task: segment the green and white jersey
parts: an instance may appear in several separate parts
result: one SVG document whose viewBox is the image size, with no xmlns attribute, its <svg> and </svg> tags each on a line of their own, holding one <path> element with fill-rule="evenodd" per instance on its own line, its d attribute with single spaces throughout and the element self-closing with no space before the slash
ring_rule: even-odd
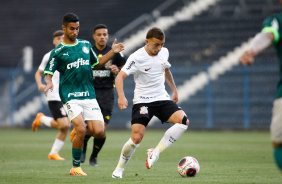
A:
<svg viewBox="0 0 282 184">
<path fill-rule="evenodd" d="M 88 99 L 95 99 L 96 97 L 94 88 L 93 83 L 93 76 L 92 67 L 99 63 L 98 59 L 92 48 L 91 44 L 85 40 L 81 40 L 77 39 L 76 43 L 72 44 L 67 44 L 63 43 L 63 42 L 54 49 L 51 54 L 48 62 L 43 73 L 53 75 L 56 70 L 60 72 L 59 93 L 63 104 L 70 100 L 75 99 L 79 100 Z"/>
<path fill-rule="evenodd" d="M 277 98 L 281 98 L 282 96 L 282 13 L 277 13 L 279 14 L 274 14 L 266 18 L 263 23 L 262 27 L 262 32 L 269 32 L 273 33 L 274 37 L 274 39 L 273 46 L 275 47 L 278 58 L 280 62 L 280 78 L 279 82 L 277 86 L 277 91 L 276 96 Z"/>
</svg>

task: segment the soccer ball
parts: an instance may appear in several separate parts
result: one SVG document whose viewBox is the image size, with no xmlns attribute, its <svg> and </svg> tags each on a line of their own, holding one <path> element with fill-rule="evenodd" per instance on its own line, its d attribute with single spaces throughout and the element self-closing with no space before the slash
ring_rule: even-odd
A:
<svg viewBox="0 0 282 184">
<path fill-rule="evenodd" d="M 185 156 L 187 157 L 184 157 L 179 161 L 178 166 L 178 170 L 179 174 L 183 177 L 192 177 L 196 176 L 196 175 L 200 170 L 200 166 L 198 162 L 194 157 L 190 156 Z"/>
</svg>

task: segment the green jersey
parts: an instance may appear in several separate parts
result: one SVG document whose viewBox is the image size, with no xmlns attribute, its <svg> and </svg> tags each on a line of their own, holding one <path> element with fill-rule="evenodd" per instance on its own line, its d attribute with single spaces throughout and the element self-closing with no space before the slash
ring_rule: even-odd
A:
<svg viewBox="0 0 282 184">
<path fill-rule="evenodd" d="M 63 43 L 63 42 L 54 49 L 51 54 L 48 62 L 44 71 L 44 74 L 48 74 L 52 75 L 56 70 L 60 72 L 59 93 L 63 104 L 70 100 L 75 99 L 81 100 L 84 99 L 95 99 L 96 97 L 93 84 L 93 76 L 92 67 L 98 64 L 98 59 L 92 48 L 91 44 L 87 40 L 78 40 L 73 44 L 67 44 Z"/>
<path fill-rule="evenodd" d="M 273 46 L 275 47 L 278 58 L 280 62 L 280 78 L 279 82 L 277 86 L 277 91 L 276 96 L 277 98 L 281 98 L 282 96 L 282 13 L 277 13 L 279 14 L 274 14 L 266 18 L 263 23 L 263 27 L 262 32 L 269 32 L 273 33 L 274 37 L 274 39 Z"/>
</svg>

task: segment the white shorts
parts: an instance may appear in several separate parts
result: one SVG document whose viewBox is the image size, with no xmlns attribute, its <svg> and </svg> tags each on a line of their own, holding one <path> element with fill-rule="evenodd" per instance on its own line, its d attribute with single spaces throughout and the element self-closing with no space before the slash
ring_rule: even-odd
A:
<svg viewBox="0 0 282 184">
<path fill-rule="evenodd" d="M 101 110 L 96 99 L 87 99 L 83 100 L 72 100 L 68 101 L 65 105 L 64 103 L 63 106 L 70 120 L 74 119 L 76 117 L 81 113 L 82 113 L 83 119 L 86 120 L 99 120 L 103 122 L 104 122 L 103 116 L 101 112 Z"/>
<path fill-rule="evenodd" d="M 270 129 L 271 139 L 272 141 L 282 143 L 282 98 L 278 98 L 280 99 L 277 99 L 273 102 L 272 117 Z"/>
</svg>

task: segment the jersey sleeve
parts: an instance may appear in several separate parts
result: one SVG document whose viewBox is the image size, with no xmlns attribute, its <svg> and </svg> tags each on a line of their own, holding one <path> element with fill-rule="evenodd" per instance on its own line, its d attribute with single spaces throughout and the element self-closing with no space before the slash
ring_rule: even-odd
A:
<svg viewBox="0 0 282 184">
<path fill-rule="evenodd" d="M 53 50 L 48 61 L 44 70 L 44 75 L 48 74 L 53 75 L 54 75 L 54 73 L 56 69 L 57 65 L 57 61 L 56 56 L 54 51 Z"/>
<path fill-rule="evenodd" d="M 279 32 L 280 26 L 278 20 L 274 17 L 276 16 L 271 16 L 267 18 L 263 21 L 262 28 L 262 32 L 271 33 L 274 35 L 274 43 L 276 43 L 280 40 L 280 36 Z"/>
<path fill-rule="evenodd" d="M 128 75 L 133 74 L 137 71 L 136 62 L 135 58 L 131 55 L 127 60 L 124 66 L 121 71 L 123 71 Z"/>
<path fill-rule="evenodd" d="M 44 70 L 49 59 L 50 55 L 51 52 L 49 52 L 44 55 L 40 65 L 39 65 L 38 69 L 42 71 L 44 71 Z"/>
<path fill-rule="evenodd" d="M 90 55 L 91 67 L 93 67 L 98 64 L 99 64 L 99 60 L 96 54 L 93 50 L 91 46 L 90 47 Z"/>
<path fill-rule="evenodd" d="M 167 48 L 163 48 L 164 50 L 164 56 L 166 59 L 165 66 L 163 67 L 168 68 L 172 67 L 171 66 L 171 65 L 168 60 L 169 56 L 169 52 Z"/>
</svg>

